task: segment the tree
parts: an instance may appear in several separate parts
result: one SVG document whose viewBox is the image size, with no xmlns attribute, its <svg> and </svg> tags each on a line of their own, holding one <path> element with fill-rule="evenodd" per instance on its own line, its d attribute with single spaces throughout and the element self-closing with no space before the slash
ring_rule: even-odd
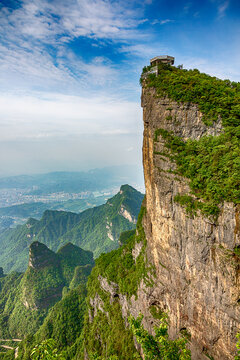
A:
<svg viewBox="0 0 240 360">
<path fill-rule="evenodd" d="M 235 360 L 240 360 L 240 333 L 237 333 L 236 337 L 238 341 L 237 341 L 236 345 L 237 349 L 237 354 L 234 359 Z"/>
<path fill-rule="evenodd" d="M 144 329 L 142 322 L 143 316 L 141 315 L 136 319 L 130 316 L 129 320 L 130 326 L 137 341 L 141 346 L 143 351 L 145 360 L 191 360 L 191 354 L 190 350 L 185 347 L 188 341 L 187 337 L 181 336 L 175 340 L 170 340 L 168 336 L 168 317 L 164 312 L 160 319 L 160 326 L 155 328 L 155 336 L 149 334 L 147 330 Z"/>
<path fill-rule="evenodd" d="M 38 345 L 35 346 L 31 353 L 31 359 L 34 360 L 54 360 L 56 359 L 61 360 L 65 360 L 65 358 L 60 354 L 58 354 L 58 351 L 56 347 L 57 346 L 55 341 L 53 339 L 49 339 L 44 341 Z"/>
</svg>

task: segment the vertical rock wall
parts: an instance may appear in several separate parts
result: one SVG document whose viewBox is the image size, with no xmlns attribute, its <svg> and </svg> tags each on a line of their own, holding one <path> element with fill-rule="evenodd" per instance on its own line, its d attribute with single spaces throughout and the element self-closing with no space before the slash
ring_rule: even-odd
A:
<svg viewBox="0 0 240 360">
<path fill-rule="evenodd" d="M 199 111 L 197 106 L 192 104 L 179 104 L 166 98 L 158 98 L 154 90 L 143 87 L 142 98 L 144 125 L 143 159 L 146 193 L 146 202 L 147 214 L 144 222 L 144 226 L 148 244 L 148 257 L 155 264 L 157 275 L 155 287 L 151 291 L 148 306 L 155 303 L 164 310 L 168 309 L 170 317 L 170 336 L 174 337 L 180 330 L 187 330 L 191 335 L 192 360 L 212 358 L 216 360 L 226 360 L 233 359 L 236 348 L 236 334 L 240 327 L 240 259 L 233 253 L 233 249 L 240 244 L 239 223 L 240 208 L 230 203 L 225 203 L 220 214 L 217 224 L 201 216 L 190 218 L 182 207 L 174 202 L 174 196 L 179 193 L 183 194 L 188 192 L 188 180 L 167 172 L 174 169 L 175 165 L 166 157 L 159 153 L 165 151 L 164 143 L 160 135 L 154 143 L 155 129 L 162 128 L 172 132 L 186 140 L 187 138 L 198 139 L 204 135 L 217 135 L 221 130 L 221 122 L 216 123 L 213 127 L 208 127 L 201 121 L 202 115 Z"/>
</svg>

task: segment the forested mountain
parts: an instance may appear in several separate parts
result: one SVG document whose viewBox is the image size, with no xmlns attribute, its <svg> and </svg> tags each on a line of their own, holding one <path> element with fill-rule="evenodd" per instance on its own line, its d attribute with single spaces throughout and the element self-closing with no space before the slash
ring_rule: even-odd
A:
<svg viewBox="0 0 240 360">
<path fill-rule="evenodd" d="M 66 294 L 77 286 L 81 285 L 84 293 L 84 287 L 88 277 L 94 264 L 93 255 L 90 251 L 86 251 L 70 243 L 66 244 L 56 253 L 47 248 L 47 246 L 38 242 L 33 242 L 29 249 L 29 266 L 24 274 L 14 272 L 0 278 L 0 338 L 8 339 L 11 338 L 23 338 L 30 334 L 36 332 L 51 308 Z"/>
<path fill-rule="evenodd" d="M 23 271 L 26 269 L 28 254 L 28 248 L 32 241 L 38 241 L 47 245 L 51 250 L 55 251 L 65 244 L 70 242 L 94 253 L 94 257 L 98 256 L 103 252 L 107 252 L 119 246 L 118 240 L 121 232 L 135 228 L 137 218 L 143 197 L 143 195 L 129 185 L 124 185 L 114 197 L 108 200 L 106 204 L 87 210 L 79 214 L 61 211 L 52 211 L 46 210 L 40 220 L 30 218 L 26 224 L 0 233 L 0 244 L 1 248 L 0 263 L 6 272 L 13 271 Z"/>
</svg>

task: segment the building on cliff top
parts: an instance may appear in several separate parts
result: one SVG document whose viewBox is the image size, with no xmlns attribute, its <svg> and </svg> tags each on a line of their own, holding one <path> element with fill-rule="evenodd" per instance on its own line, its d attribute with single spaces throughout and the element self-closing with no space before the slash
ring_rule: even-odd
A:
<svg viewBox="0 0 240 360">
<path fill-rule="evenodd" d="M 150 58 L 150 63 L 151 69 L 142 75 L 142 78 L 144 78 L 148 75 L 150 74 L 154 74 L 158 75 L 158 65 L 161 63 L 169 65 L 174 65 L 175 58 L 171 56 L 167 55 L 160 55 L 162 56 L 157 56 L 151 59 Z"/>
<path fill-rule="evenodd" d="M 150 60 L 150 65 L 152 66 L 156 66 L 160 63 L 162 63 L 170 65 L 174 65 L 174 62 L 175 58 L 171 56 L 165 55 L 161 55 L 163 56 L 157 56 L 151 59 Z"/>
</svg>

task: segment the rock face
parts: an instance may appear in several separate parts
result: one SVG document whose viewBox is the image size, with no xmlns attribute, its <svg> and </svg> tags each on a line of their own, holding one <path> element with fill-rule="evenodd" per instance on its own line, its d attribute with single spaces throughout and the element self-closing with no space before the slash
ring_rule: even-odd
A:
<svg viewBox="0 0 240 360">
<path fill-rule="evenodd" d="M 182 329 L 187 330 L 191 335 L 191 348 L 193 360 L 207 359 L 211 356 L 215 360 L 231 360 L 236 349 L 236 334 L 240 327 L 240 260 L 233 250 L 240 245 L 240 221 L 239 216 L 240 208 L 230 203 L 225 203 L 223 207 L 217 223 L 213 223 L 200 215 L 190 218 L 182 207 L 173 200 L 178 193 L 183 194 L 188 192 L 188 181 L 167 171 L 174 170 L 174 164 L 165 156 L 158 154 L 165 150 L 161 136 L 154 142 L 155 130 L 161 128 L 171 131 L 184 139 L 198 139 L 204 135 L 218 135 L 221 130 L 221 121 L 217 122 L 213 127 L 208 127 L 201 121 L 202 115 L 195 104 L 179 104 L 166 98 L 160 98 L 156 96 L 155 90 L 143 87 L 142 98 L 144 125 L 143 159 L 146 193 L 146 205 L 147 213 L 143 223 L 147 240 L 147 257 L 155 264 L 157 277 L 154 290 L 142 299 L 142 306 L 146 308 L 152 304 L 169 311 L 170 323 L 170 336 L 174 337 Z M 146 328 L 151 328 L 151 323 L 146 323 Z"/>
<path fill-rule="evenodd" d="M 46 266 L 53 263 L 58 263 L 58 260 L 56 254 L 52 251 L 45 245 L 37 241 L 35 241 L 30 245 L 29 250 L 29 267 L 36 269 L 44 268 Z"/>
</svg>

